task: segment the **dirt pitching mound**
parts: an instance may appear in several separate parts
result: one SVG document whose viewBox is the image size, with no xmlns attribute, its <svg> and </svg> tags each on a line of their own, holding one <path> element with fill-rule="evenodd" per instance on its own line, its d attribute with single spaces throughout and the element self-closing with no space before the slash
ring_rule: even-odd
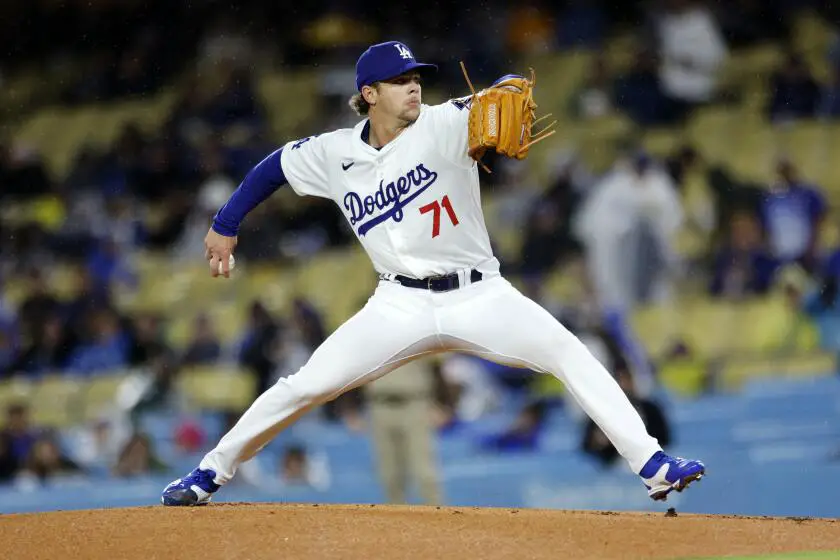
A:
<svg viewBox="0 0 840 560">
<path fill-rule="evenodd" d="M 0 516 L 0 541 L 5 559 L 103 559 L 146 560 L 160 558 L 232 559 L 395 558 L 480 558 L 485 559 L 542 558 L 608 559 L 647 558 L 679 558 L 810 550 L 840 550 L 840 522 L 826 519 L 779 518 L 753 518 L 729 516 L 678 515 L 514 509 L 349 505 L 277 504 L 217 504 L 199 508 L 170 508 L 159 507 L 74 511 Z"/>
</svg>

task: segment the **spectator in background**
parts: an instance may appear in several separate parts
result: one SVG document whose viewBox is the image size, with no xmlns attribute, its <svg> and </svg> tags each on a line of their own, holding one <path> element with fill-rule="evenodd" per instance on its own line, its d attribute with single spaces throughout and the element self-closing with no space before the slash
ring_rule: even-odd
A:
<svg viewBox="0 0 840 560">
<path fill-rule="evenodd" d="M 558 36 L 557 43 L 560 48 L 598 48 L 603 44 L 607 26 L 607 17 L 601 2 L 594 0 L 569 0 L 561 10 L 558 19 Z"/>
<path fill-rule="evenodd" d="M 79 266 L 74 266 L 72 273 L 74 277 L 72 281 L 75 288 L 71 299 L 63 304 L 61 310 L 61 315 L 64 322 L 64 331 L 69 345 L 74 352 L 83 339 L 89 328 L 88 322 L 91 315 L 95 312 L 105 309 L 113 309 L 109 286 L 96 286 L 87 268 Z"/>
<path fill-rule="evenodd" d="M 154 453 L 151 440 L 148 435 L 141 433 L 134 433 L 121 450 L 112 471 L 115 477 L 127 477 L 147 475 L 157 472 L 165 472 L 167 467 Z"/>
<path fill-rule="evenodd" d="M 539 439 L 544 427 L 547 409 L 544 403 L 538 401 L 527 405 L 520 411 L 512 425 L 501 433 L 488 436 L 481 439 L 480 444 L 482 449 L 501 452 L 512 451 L 530 451 L 539 448 Z"/>
<path fill-rule="evenodd" d="M 715 98 L 719 71 L 727 55 L 727 49 L 718 24 L 710 11 L 700 3 L 693 0 L 665 0 L 663 9 L 654 15 L 659 48 L 659 75 L 663 92 L 672 105 L 675 115 L 682 117 L 688 113 L 694 106 L 707 103 Z"/>
<path fill-rule="evenodd" d="M 365 387 L 368 400 L 373 439 L 377 454 L 379 477 L 390 503 L 406 503 L 409 486 L 414 482 L 424 504 L 431 505 L 440 503 L 439 477 L 432 416 L 434 401 L 434 362 L 426 357 L 404 365 Z"/>
<path fill-rule="evenodd" d="M 670 176 L 645 153 L 637 153 L 627 161 L 620 161 L 614 170 L 606 176 L 587 199 L 575 220 L 575 233 L 586 248 L 587 262 L 595 286 L 596 298 L 604 310 L 631 310 L 639 303 L 667 297 L 670 285 L 669 275 L 674 263 L 673 240 L 683 223 L 682 204 Z"/>
<path fill-rule="evenodd" d="M 245 65 L 252 55 L 254 47 L 253 41 L 238 22 L 237 10 L 231 6 L 222 8 L 202 30 L 203 35 L 200 39 L 198 46 L 198 64 L 204 72 L 212 72 L 215 68 L 225 65 Z"/>
<path fill-rule="evenodd" d="M 122 130 L 114 146 L 107 152 L 100 154 L 88 149 L 79 152 L 69 175 L 64 182 L 65 191 L 75 193 L 84 192 L 94 195 L 94 198 L 73 196 L 71 200 L 71 217 L 64 225 L 65 232 L 77 228 L 86 233 L 107 232 L 107 227 L 102 226 L 105 210 L 101 207 L 105 197 L 125 197 L 133 192 L 134 182 L 139 172 L 147 142 L 139 128 L 133 124 L 127 124 Z"/>
<path fill-rule="evenodd" d="M 275 382 L 275 369 L 277 365 L 276 346 L 282 329 L 265 306 L 260 301 L 253 301 L 250 307 L 249 323 L 240 344 L 239 357 L 239 363 L 253 372 L 257 379 L 256 393 L 255 398 L 260 395 Z"/>
<path fill-rule="evenodd" d="M 729 223 L 735 213 L 742 211 L 760 216 L 762 203 L 765 195 L 765 190 L 762 184 L 757 182 L 743 181 L 736 179 L 727 168 L 720 166 L 711 166 L 706 174 L 706 182 L 714 198 L 714 212 L 717 222 L 717 230 L 714 235 L 719 238 L 722 230 Z"/>
<path fill-rule="evenodd" d="M 5 425 L 0 434 L 0 438 L 4 438 L 10 450 L 11 460 L 18 470 L 23 467 L 38 436 L 37 431 L 30 425 L 29 408 L 25 403 L 13 403 L 7 406 Z"/>
<path fill-rule="evenodd" d="M 209 316 L 204 312 L 195 318 L 192 337 L 188 343 L 182 359 L 182 365 L 186 366 L 213 363 L 219 360 L 221 356 L 221 343 Z"/>
<path fill-rule="evenodd" d="M 20 348 L 21 343 L 16 314 L 6 300 L 2 278 L 0 278 L 0 379 L 14 372 L 14 367 Z M 0 245 L 0 255 L 2 255 L 2 245 Z M 2 232 L 0 229 L 0 239 L 2 239 Z M 0 270 L 2 270 L 2 262 L 0 262 Z"/>
<path fill-rule="evenodd" d="M 728 226 L 728 242 L 719 249 L 714 259 L 713 277 L 709 292 L 716 296 L 737 299 L 745 296 L 766 294 L 771 286 L 779 263 L 766 250 L 759 221 L 754 215 L 746 212 L 740 212 L 732 217 Z"/>
<path fill-rule="evenodd" d="M 13 455 L 11 442 L 9 437 L 5 432 L 0 432 L 0 484 L 10 481 L 14 478 L 18 470 L 18 464 Z"/>
<path fill-rule="evenodd" d="M 232 127 L 243 128 L 250 133 L 257 133 L 264 125 L 264 117 L 262 108 L 258 102 L 259 97 L 253 88 L 252 77 L 247 68 L 236 68 L 226 66 L 222 72 L 221 81 L 221 90 L 208 102 L 203 116 L 206 123 L 217 132 L 229 131 Z"/>
<path fill-rule="evenodd" d="M 277 370 L 277 377 L 284 378 L 294 374 L 303 366 L 318 346 L 325 340 L 326 336 L 320 315 L 313 305 L 303 297 L 298 296 L 293 299 L 291 316 L 287 328 L 283 329 L 279 337 L 278 345 L 280 349 Z M 334 401 L 324 405 L 323 409 L 330 420 L 336 420 L 339 415 L 338 410 L 340 406 Z M 343 396 L 336 400 L 341 400 Z"/>
<path fill-rule="evenodd" d="M 487 368 L 484 359 L 466 354 L 451 353 L 442 357 L 438 363 L 443 385 L 443 389 L 448 396 L 446 400 L 451 404 L 453 417 L 465 422 L 473 422 L 488 413 L 498 409 L 503 399 L 503 387 Z"/>
<path fill-rule="evenodd" d="M 778 180 L 765 195 L 761 207 L 761 216 L 764 229 L 768 235 L 772 256 L 783 264 L 797 262 L 810 272 L 816 271 L 821 226 L 827 211 L 826 201 L 817 187 L 809 184 L 801 179 L 793 163 L 785 158 L 777 162 L 776 169 Z"/>
<path fill-rule="evenodd" d="M 321 315 L 312 303 L 302 297 L 295 297 L 292 303 L 292 324 L 301 333 L 302 341 L 313 351 L 321 345 L 326 339 L 326 333 Z"/>
<path fill-rule="evenodd" d="M 11 146 L 0 143 L 0 190 L 0 199 L 10 198 L 25 199 L 31 199 L 38 196 L 50 193 L 53 187 L 45 168 L 43 162 L 36 152 L 20 144 Z"/>
<path fill-rule="evenodd" d="M 131 189 L 140 199 L 149 202 L 164 199 L 172 199 L 173 195 L 193 190 L 193 185 L 185 171 L 179 167 L 177 155 L 172 149 L 170 145 L 161 138 L 155 138 L 145 146 L 144 151 L 136 169 L 132 174 L 131 181 Z"/>
<path fill-rule="evenodd" d="M 282 484 L 289 486 L 308 486 L 321 491 L 327 490 L 332 482 L 327 461 L 325 456 L 309 454 L 303 446 L 291 445 L 285 449 L 278 463 L 279 477 Z"/>
<path fill-rule="evenodd" d="M 560 153 L 556 159 L 554 173 L 550 185 L 532 205 L 525 222 L 525 233 L 520 253 L 520 271 L 535 281 L 559 263 L 580 252 L 580 245 L 572 230 L 573 217 L 578 210 L 585 190 L 589 187 L 590 177 L 574 153 Z"/>
<path fill-rule="evenodd" d="M 225 173 L 225 162 L 222 148 L 216 141 L 207 140 L 200 153 L 200 164 L 202 168 L 202 178 L 203 182 L 199 188 L 197 203 L 189 212 L 180 237 L 173 247 L 172 254 L 174 258 L 179 259 L 192 258 L 203 253 L 204 249 L 204 240 L 213 218 L 218 209 L 225 204 L 237 186 Z"/>
<path fill-rule="evenodd" d="M 74 374 L 83 375 L 91 375 L 123 367 L 128 363 L 129 352 L 128 339 L 120 324 L 118 315 L 110 309 L 105 308 L 89 313 L 85 322 L 86 333 L 79 345 L 70 356 L 68 362 L 68 370 Z"/>
<path fill-rule="evenodd" d="M 128 288 L 133 288 L 137 286 L 138 278 L 126 259 L 128 252 L 122 248 L 112 239 L 103 239 L 94 244 L 88 255 L 86 265 L 95 284 L 96 291 L 104 291 L 121 284 Z"/>
<path fill-rule="evenodd" d="M 840 63 L 835 63 L 830 65 L 828 81 L 821 87 L 819 105 L 817 111 L 817 115 L 824 119 L 836 119 L 840 117 Z"/>
<path fill-rule="evenodd" d="M 812 118 L 816 115 L 820 96 L 820 87 L 812 75 L 804 59 L 799 55 L 792 53 L 788 53 L 784 65 L 773 76 L 771 82 L 772 93 L 768 108 L 768 116 L 772 122 L 776 124 L 792 120 Z"/>
<path fill-rule="evenodd" d="M 186 78 L 186 82 L 179 92 L 177 99 L 164 128 L 172 133 L 169 140 L 183 146 L 199 145 L 209 137 L 211 132 L 209 124 L 204 121 L 204 114 L 211 97 L 211 93 L 202 83 L 198 75 L 191 75 Z"/>
<path fill-rule="evenodd" d="M 568 225 L 560 223 L 557 207 L 546 202 L 542 202 L 535 205 L 530 218 L 527 222 L 523 243 L 520 251 L 521 257 L 520 272 L 526 275 L 533 276 L 541 276 L 553 268 L 561 256 L 569 252 L 573 244 L 568 233 Z"/>
<path fill-rule="evenodd" d="M 167 349 L 160 349 L 151 357 L 147 366 L 141 373 L 141 380 L 136 387 L 137 391 L 132 405 L 128 412 L 133 423 L 137 425 L 141 416 L 145 413 L 152 410 L 174 410 L 178 407 L 175 398 L 175 383 L 180 370 L 179 365 L 173 353 Z"/>
<path fill-rule="evenodd" d="M 631 118 L 636 124 L 644 126 L 662 126 L 672 124 L 678 120 L 680 116 L 662 92 L 660 84 L 660 78 L 657 74 L 655 54 L 646 49 L 639 49 L 635 54 L 633 64 L 628 72 L 618 77 L 614 83 L 614 92 L 615 104 Z"/>
<path fill-rule="evenodd" d="M 22 469 L 17 476 L 15 483 L 20 488 L 31 488 L 54 480 L 54 479 L 83 473 L 78 465 L 63 453 L 57 441 L 55 434 L 49 433 L 42 435 L 32 444 Z"/>
<path fill-rule="evenodd" d="M 71 443 L 73 460 L 88 472 L 107 473 L 115 463 L 123 443 L 130 434 L 126 429 L 121 429 L 120 422 L 113 418 L 103 416 L 83 425 L 75 427 L 71 430 L 68 438 Z"/>
<path fill-rule="evenodd" d="M 676 149 L 671 155 L 666 158 L 664 164 L 675 186 L 678 190 L 683 191 L 684 181 L 686 177 L 694 167 L 698 165 L 700 158 L 697 152 L 691 145 L 685 144 Z"/>
<path fill-rule="evenodd" d="M 636 394 L 632 375 L 625 364 L 617 364 L 614 374 L 618 383 L 640 415 L 649 434 L 658 440 L 659 444 L 666 449 L 672 442 L 670 423 L 660 405 L 652 400 L 641 398 Z M 591 456 L 597 460 L 605 467 L 611 466 L 619 456 L 618 452 L 603 432 L 591 419 L 587 419 L 581 443 L 581 448 L 584 453 Z"/>
<path fill-rule="evenodd" d="M 161 317 L 151 312 L 138 312 L 126 323 L 126 334 L 129 346 L 128 355 L 128 363 L 132 366 L 142 366 L 146 364 L 155 356 L 166 349 L 167 345 L 164 336 L 163 321 Z"/>
<path fill-rule="evenodd" d="M 15 366 L 18 350 L 10 330 L 0 328 L 0 379 L 17 371 Z"/>
<path fill-rule="evenodd" d="M 777 3 L 763 0 L 730 0 L 724 3 L 715 3 L 716 15 L 728 43 L 734 48 L 750 46 L 771 40 L 782 40 L 787 36 L 790 18 L 788 14 L 783 13 L 784 8 Z"/>
<path fill-rule="evenodd" d="M 571 111 L 573 116 L 585 119 L 596 118 L 611 114 L 614 110 L 612 97 L 613 93 L 609 73 L 604 55 L 599 54 L 593 60 L 582 87 L 573 97 Z"/>
<path fill-rule="evenodd" d="M 27 345 L 22 348 L 11 367 L 13 372 L 23 373 L 32 376 L 57 372 L 61 370 L 66 366 L 69 356 L 73 351 L 72 340 L 68 337 L 61 317 L 57 314 L 52 314 L 44 321 L 35 337 L 30 339 Z"/>
<path fill-rule="evenodd" d="M 21 334 L 25 339 L 34 340 L 39 332 L 42 325 L 46 323 L 48 318 L 59 311 L 60 305 L 55 295 L 51 292 L 43 271 L 39 269 L 31 269 L 26 276 L 28 293 L 18 309 L 18 318 Z"/>
</svg>

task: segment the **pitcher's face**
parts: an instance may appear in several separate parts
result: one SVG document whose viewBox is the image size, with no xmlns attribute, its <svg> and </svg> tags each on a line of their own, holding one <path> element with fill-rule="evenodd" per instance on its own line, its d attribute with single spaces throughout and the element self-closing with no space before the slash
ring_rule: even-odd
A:
<svg viewBox="0 0 840 560">
<path fill-rule="evenodd" d="M 415 71 L 410 71 L 389 80 L 380 82 L 374 94 L 375 98 L 374 103 L 379 114 L 392 116 L 406 123 L 413 123 L 419 117 L 421 102 L 421 78 L 419 73 Z"/>
</svg>

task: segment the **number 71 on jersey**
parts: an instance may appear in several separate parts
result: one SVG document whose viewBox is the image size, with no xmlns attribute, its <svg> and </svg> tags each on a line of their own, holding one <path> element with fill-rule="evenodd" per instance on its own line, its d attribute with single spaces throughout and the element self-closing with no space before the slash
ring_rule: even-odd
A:
<svg viewBox="0 0 840 560">
<path fill-rule="evenodd" d="M 447 195 L 445 195 L 440 202 L 436 200 L 419 208 L 421 214 L 433 213 L 433 217 L 432 238 L 437 237 L 440 233 L 441 209 L 441 205 L 445 210 L 453 226 L 457 226 L 459 222 L 456 214 Z"/>
</svg>

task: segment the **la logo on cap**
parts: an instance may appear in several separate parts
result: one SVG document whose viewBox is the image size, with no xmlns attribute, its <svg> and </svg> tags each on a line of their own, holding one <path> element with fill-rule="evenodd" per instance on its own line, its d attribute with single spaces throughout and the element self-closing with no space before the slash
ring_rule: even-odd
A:
<svg viewBox="0 0 840 560">
<path fill-rule="evenodd" d="M 400 54 L 401 58 L 406 59 L 412 59 L 414 58 L 412 54 L 408 48 L 402 44 L 398 43 L 394 45 Z"/>
</svg>

